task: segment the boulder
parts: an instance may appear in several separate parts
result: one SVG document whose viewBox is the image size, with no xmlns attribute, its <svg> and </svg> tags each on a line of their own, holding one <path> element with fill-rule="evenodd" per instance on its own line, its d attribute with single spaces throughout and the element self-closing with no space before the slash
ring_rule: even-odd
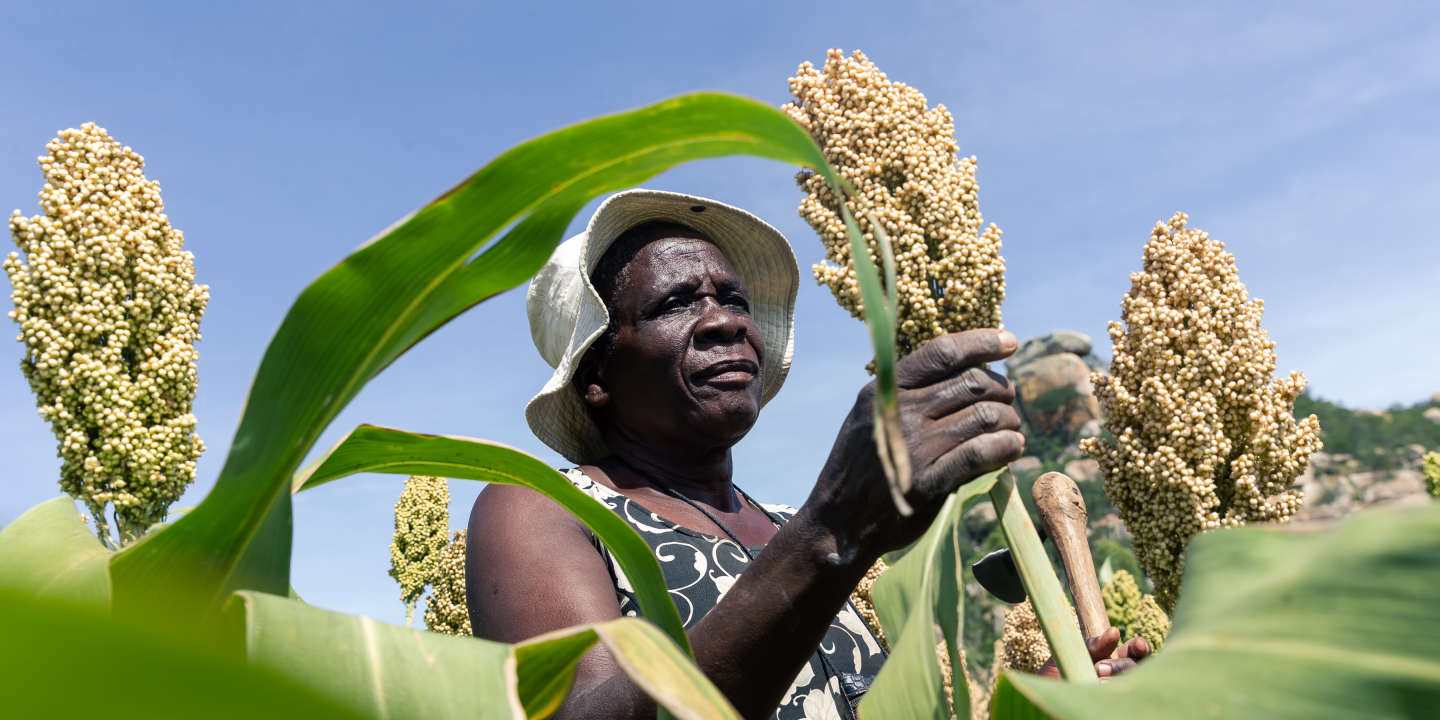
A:
<svg viewBox="0 0 1440 720">
<path fill-rule="evenodd" d="M 972 506 L 962 517 L 962 524 L 967 535 L 973 540 L 978 543 L 982 541 L 993 531 L 997 518 L 993 503 L 986 501 L 981 501 Z"/>
<path fill-rule="evenodd" d="M 1100 419 L 1100 410 L 1089 379 L 1090 369 L 1078 354 L 1058 353 L 1039 357 L 1012 368 L 1011 375 L 1022 414 L 1032 430 L 1045 435 L 1063 434 L 1072 438 L 1088 421 Z"/>
<path fill-rule="evenodd" d="M 1017 477 L 1028 473 L 1037 473 L 1041 470 L 1043 465 L 1041 460 L 1037 457 L 1031 456 L 1024 456 L 1011 463 L 1009 467 L 1012 473 Z"/>
<path fill-rule="evenodd" d="M 1097 419 L 1093 419 L 1085 423 L 1077 432 L 1078 439 L 1084 439 L 1101 436 L 1103 430 L 1103 424 Z"/>
<path fill-rule="evenodd" d="M 1440 407 L 1429 407 L 1421 414 L 1425 419 L 1433 422 L 1440 423 Z"/>
<path fill-rule="evenodd" d="M 1101 478 L 1101 468 L 1096 460 L 1089 458 L 1070 460 L 1064 465 L 1063 472 L 1077 483 L 1094 481 Z"/>
<path fill-rule="evenodd" d="M 1092 345 L 1090 338 L 1084 334 L 1072 331 L 1058 331 L 1026 340 L 1020 344 L 1015 353 L 1006 360 L 1006 368 L 1013 373 L 1017 368 L 1041 357 L 1058 354 L 1072 354 L 1078 356 L 1085 356 L 1091 353 Z"/>
<path fill-rule="evenodd" d="M 1079 448 L 1078 444 L 1070 444 L 1062 450 L 1057 459 L 1062 465 L 1072 460 L 1083 459 L 1088 456 Z"/>
</svg>

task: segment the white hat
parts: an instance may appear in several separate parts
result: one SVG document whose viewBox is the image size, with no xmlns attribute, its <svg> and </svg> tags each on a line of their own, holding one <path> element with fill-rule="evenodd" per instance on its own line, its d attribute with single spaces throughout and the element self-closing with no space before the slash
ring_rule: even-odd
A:
<svg viewBox="0 0 1440 720">
<path fill-rule="evenodd" d="M 783 384 L 793 357 L 793 318 L 799 275 L 793 250 L 779 231 L 748 212 L 710 199 L 678 193 L 634 188 L 611 196 L 593 214 L 585 232 L 562 242 L 532 281 L 527 294 L 527 310 L 533 342 L 554 373 L 526 408 L 526 418 L 535 436 L 576 464 L 593 463 L 610 453 L 571 379 L 584 353 L 609 326 L 608 310 L 588 278 L 604 253 L 623 232 L 650 221 L 672 221 L 695 229 L 715 244 L 728 259 L 749 291 L 751 310 L 766 343 L 760 404 L 768 402 Z"/>
</svg>

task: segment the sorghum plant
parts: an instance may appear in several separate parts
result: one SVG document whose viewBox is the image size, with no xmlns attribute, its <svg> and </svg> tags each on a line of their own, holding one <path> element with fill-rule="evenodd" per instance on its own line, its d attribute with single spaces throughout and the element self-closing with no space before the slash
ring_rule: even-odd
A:
<svg viewBox="0 0 1440 720">
<path fill-rule="evenodd" d="M 1440 498 L 1440 452 L 1429 452 L 1423 457 L 1422 464 L 1422 472 L 1426 482 L 1426 489 L 1432 497 Z"/>
<path fill-rule="evenodd" d="M 822 71 L 804 62 L 789 83 L 794 100 L 781 108 L 810 132 L 833 167 L 856 188 L 857 193 L 845 199 L 869 245 L 872 258 L 880 265 L 872 221 L 878 221 L 891 242 L 896 266 L 898 310 L 897 351 L 902 357 L 938 335 L 969 329 L 1000 326 L 1005 287 L 1000 228 L 992 223 L 982 231 L 974 157 L 958 158 L 953 119 L 943 104 L 927 109 L 925 96 L 918 89 L 891 81 L 858 49 L 847 59 L 840 50 L 831 49 Z M 797 175 L 797 181 L 807 194 L 800 204 L 800 214 L 820 236 L 829 260 L 812 267 L 817 280 L 831 289 L 839 304 L 858 318 L 864 313 L 839 202 L 822 177 L 806 169 Z"/>
<path fill-rule="evenodd" d="M 166 516 L 169 507 L 195 479 L 197 458 L 204 449 L 192 410 L 197 381 L 195 343 L 200 339 L 199 324 L 209 298 L 207 286 L 194 284 L 193 254 L 183 250 L 183 235 L 168 222 L 158 184 L 144 177 L 144 159 L 91 122 L 59 133 L 39 159 L 46 181 L 40 195 L 42 215 L 26 218 L 16 209 L 10 220 L 11 236 L 21 252 L 11 252 L 3 263 L 13 288 L 11 317 L 21 328 L 18 338 L 26 347 L 20 366 L 59 442 L 61 488 L 89 508 L 97 535 L 108 544 L 128 544 Z M 118 539 L 111 536 L 106 507 L 112 508 Z"/>
<path fill-rule="evenodd" d="M 444 478 L 414 475 L 409 477 L 395 506 L 394 531 L 390 548 L 391 560 L 390 576 L 400 584 L 401 598 L 406 607 L 406 627 L 413 625 L 414 608 L 426 585 L 431 583 L 449 535 L 449 499 L 448 482 Z"/>
<path fill-rule="evenodd" d="M 1144 637 L 1153 649 L 1160 649 L 1170 628 L 1170 619 L 1160 608 L 1153 595 L 1142 593 L 1133 575 L 1124 569 L 1115 572 L 1109 583 L 1101 591 L 1109 622 L 1122 631 L 1121 642 L 1127 642 L 1137 636 Z"/>
<path fill-rule="evenodd" d="M 454 532 L 448 544 L 439 551 L 433 575 L 430 580 L 431 590 L 426 596 L 425 624 L 428 630 L 448 634 L 466 636 L 472 635 L 472 627 L 469 620 L 465 578 L 466 530 L 459 530 Z"/>
<path fill-rule="evenodd" d="M 1155 586 L 1155 598 L 1168 613 L 1174 609 L 1188 540 L 1202 531 L 1260 521 L 1285 521 L 1295 514 L 1303 498 L 1294 480 L 1304 471 L 1310 455 L 1321 447 L 1318 420 L 1312 415 L 1298 422 L 1293 416 L 1293 401 L 1305 389 L 1305 379 L 1298 371 L 1276 380 L 1274 344 L 1261 326 L 1263 301 L 1252 299 L 1238 277 L 1234 256 L 1205 232 L 1187 227 L 1187 215 L 1178 212 L 1167 222 L 1156 225 L 1144 250 L 1144 270 L 1131 275 L 1132 285 L 1122 304 L 1122 321 L 1108 324 L 1114 352 L 1109 374 L 1093 373 L 1092 380 L 1113 440 L 1099 437 L 1082 441 L 1081 448 L 1098 461 L 1104 473 L 1106 493 L 1133 534 L 1136 554 Z"/>
</svg>

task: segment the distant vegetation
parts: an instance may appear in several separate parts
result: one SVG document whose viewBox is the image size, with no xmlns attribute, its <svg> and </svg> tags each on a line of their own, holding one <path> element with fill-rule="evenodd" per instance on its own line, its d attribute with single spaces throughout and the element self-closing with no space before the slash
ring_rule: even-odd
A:
<svg viewBox="0 0 1440 720">
<path fill-rule="evenodd" d="M 1409 446 L 1418 444 L 1428 450 L 1440 449 L 1440 423 L 1423 416 L 1429 408 L 1440 408 L 1440 403 L 1433 399 L 1409 406 L 1394 405 L 1382 413 L 1352 410 L 1333 402 L 1312 396 L 1307 393 L 1298 397 L 1295 403 L 1295 413 L 1298 418 L 1314 413 L 1320 421 L 1324 453 L 1351 455 L 1363 470 L 1382 470 L 1400 468 L 1405 462 L 1403 450 Z"/>
</svg>

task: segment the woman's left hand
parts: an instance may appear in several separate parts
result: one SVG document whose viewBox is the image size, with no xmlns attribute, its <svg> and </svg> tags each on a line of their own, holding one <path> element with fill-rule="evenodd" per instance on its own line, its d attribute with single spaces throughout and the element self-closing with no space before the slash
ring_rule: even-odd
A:
<svg viewBox="0 0 1440 720">
<path fill-rule="evenodd" d="M 1150 654 L 1151 649 L 1147 641 L 1142 637 L 1133 638 L 1120 647 L 1114 658 L 1109 657 L 1119 644 L 1121 634 L 1119 630 L 1112 626 L 1099 636 L 1087 640 L 1087 648 L 1098 676 L 1103 679 L 1117 675 L 1128 671 Z M 1043 665 L 1038 674 L 1042 676 L 1059 679 L 1060 674 L 1053 657 Z"/>
</svg>

